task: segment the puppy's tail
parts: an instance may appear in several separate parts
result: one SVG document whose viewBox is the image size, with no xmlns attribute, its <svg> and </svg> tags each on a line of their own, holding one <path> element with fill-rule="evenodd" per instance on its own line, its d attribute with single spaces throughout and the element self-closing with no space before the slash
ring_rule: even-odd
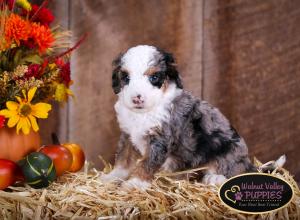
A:
<svg viewBox="0 0 300 220">
<path fill-rule="evenodd" d="M 286 155 L 282 155 L 275 161 L 270 161 L 264 164 L 263 164 L 256 169 L 260 172 L 261 172 L 265 173 L 274 171 L 275 169 L 283 167 L 284 163 L 285 165 L 286 159 Z"/>
</svg>

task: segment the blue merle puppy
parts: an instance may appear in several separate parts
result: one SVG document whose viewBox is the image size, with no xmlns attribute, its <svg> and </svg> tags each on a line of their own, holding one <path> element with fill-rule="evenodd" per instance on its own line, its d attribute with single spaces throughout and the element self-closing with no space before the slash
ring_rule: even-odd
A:
<svg viewBox="0 0 300 220">
<path fill-rule="evenodd" d="M 204 166 L 209 168 L 203 172 L 201 177 L 203 182 L 209 184 L 221 184 L 228 178 L 244 172 L 256 170 L 248 158 L 248 150 L 244 140 L 231 125 L 221 112 L 216 108 L 192 95 L 184 89 L 172 55 L 152 46 L 141 45 L 129 49 L 126 53 L 119 56 L 114 62 L 114 68 L 112 78 L 112 86 L 115 93 L 118 97 L 115 107 L 119 124 L 122 131 L 118 146 L 114 168 L 110 173 L 101 175 L 101 181 L 124 180 L 123 185 L 132 186 L 145 189 L 149 186 L 154 174 L 159 171 L 175 172 Z"/>
</svg>

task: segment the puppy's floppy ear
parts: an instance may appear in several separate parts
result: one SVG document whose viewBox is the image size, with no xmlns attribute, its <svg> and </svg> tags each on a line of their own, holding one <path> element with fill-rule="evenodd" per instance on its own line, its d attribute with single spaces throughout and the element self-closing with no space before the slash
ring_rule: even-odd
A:
<svg viewBox="0 0 300 220">
<path fill-rule="evenodd" d="M 121 80 L 119 72 L 121 68 L 121 61 L 123 54 L 121 54 L 113 61 L 112 66 L 113 64 L 112 79 L 112 87 L 115 94 L 118 94 L 121 90 Z"/>
<path fill-rule="evenodd" d="M 176 65 L 175 60 L 172 54 L 171 53 L 163 52 L 163 58 L 166 64 L 166 75 L 168 76 L 169 80 L 174 81 L 175 83 L 178 88 L 183 89 L 182 81 L 181 80 L 178 70 L 176 69 Z"/>
</svg>

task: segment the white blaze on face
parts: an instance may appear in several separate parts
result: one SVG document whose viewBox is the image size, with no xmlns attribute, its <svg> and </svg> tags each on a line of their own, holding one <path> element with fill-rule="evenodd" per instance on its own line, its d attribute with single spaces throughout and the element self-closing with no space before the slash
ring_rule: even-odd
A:
<svg viewBox="0 0 300 220">
<path fill-rule="evenodd" d="M 126 53 L 122 58 L 122 69 L 126 70 L 129 74 L 130 79 L 129 84 L 124 86 L 122 90 L 119 94 L 119 100 L 128 108 L 134 111 L 141 112 L 146 112 L 152 110 L 161 100 L 163 96 L 163 91 L 160 89 L 152 85 L 149 80 L 147 75 L 145 74 L 149 68 L 154 66 L 156 61 L 155 59 L 159 54 L 155 47 L 149 46 L 139 46 L 129 49 Z M 139 95 L 143 101 L 143 108 L 137 108 L 132 101 L 134 97 Z"/>
</svg>

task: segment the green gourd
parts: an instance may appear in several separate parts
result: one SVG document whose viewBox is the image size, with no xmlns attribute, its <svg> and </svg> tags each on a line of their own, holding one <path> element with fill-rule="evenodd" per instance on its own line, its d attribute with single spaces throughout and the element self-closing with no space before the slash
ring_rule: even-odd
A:
<svg viewBox="0 0 300 220">
<path fill-rule="evenodd" d="M 47 187 L 56 179 L 56 171 L 52 160 L 46 155 L 42 153 L 38 152 L 34 152 L 29 154 L 24 158 L 18 162 L 18 163 L 21 168 L 27 184 L 34 188 L 38 189 L 42 188 Z"/>
</svg>

